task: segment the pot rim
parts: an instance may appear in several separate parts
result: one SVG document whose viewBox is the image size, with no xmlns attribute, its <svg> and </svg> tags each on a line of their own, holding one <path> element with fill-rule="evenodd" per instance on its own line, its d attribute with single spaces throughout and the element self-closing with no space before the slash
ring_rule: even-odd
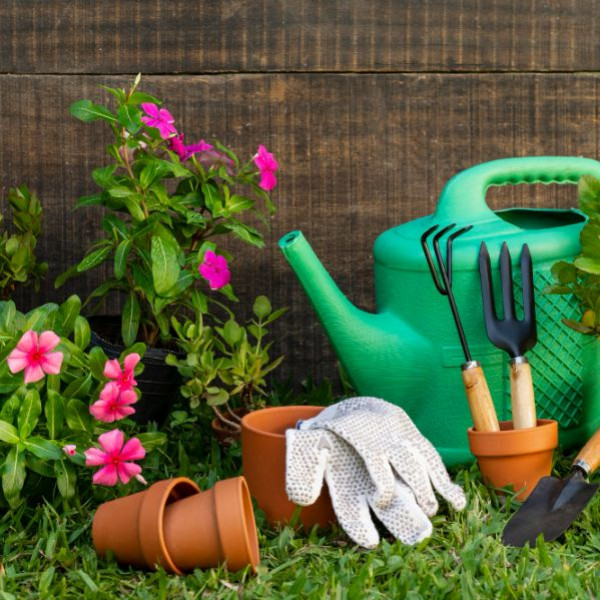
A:
<svg viewBox="0 0 600 600">
<path fill-rule="evenodd" d="M 259 420 L 266 414 L 274 415 L 281 414 L 286 415 L 291 412 L 301 409 L 309 409 L 310 417 L 315 416 L 325 408 L 325 406 L 307 405 L 288 405 L 286 406 L 281 406 L 269 407 L 254 411 L 251 411 L 243 417 L 241 423 L 242 431 L 247 431 L 254 434 L 277 439 L 281 439 L 285 438 L 285 433 L 277 433 L 263 429 L 252 422 L 255 420 Z"/>
<path fill-rule="evenodd" d="M 178 477 L 157 482 L 148 488 L 139 511 L 138 518 L 141 552 L 149 568 L 153 568 L 157 563 L 161 564 L 166 570 L 179 575 L 183 574 L 172 560 L 165 542 L 164 533 L 164 512 L 169 500 L 175 501 L 199 493 L 200 489 L 196 483 L 187 477 Z"/>
<path fill-rule="evenodd" d="M 523 456 L 540 452 L 554 451 L 558 444 L 558 422 L 553 419 L 538 419 L 536 427 L 516 430 L 512 428 L 512 421 L 500 421 L 501 431 L 493 432 L 480 432 L 471 427 L 467 431 L 470 450 L 477 457 L 494 457 Z"/>
</svg>

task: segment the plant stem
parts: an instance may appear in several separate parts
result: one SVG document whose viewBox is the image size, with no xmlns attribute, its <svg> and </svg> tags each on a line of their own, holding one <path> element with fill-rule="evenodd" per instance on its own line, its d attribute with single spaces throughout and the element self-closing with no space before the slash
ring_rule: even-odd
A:
<svg viewBox="0 0 600 600">
<path fill-rule="evenodd" d="M 241 431 L 241 428 L 239 424 L 232 421 L 227 418 L 218 410 L 216 406 L 213 406 L 212 408 L 217 417 L 217 419 L 234 431 L 237 432 Z"/>
</svg>

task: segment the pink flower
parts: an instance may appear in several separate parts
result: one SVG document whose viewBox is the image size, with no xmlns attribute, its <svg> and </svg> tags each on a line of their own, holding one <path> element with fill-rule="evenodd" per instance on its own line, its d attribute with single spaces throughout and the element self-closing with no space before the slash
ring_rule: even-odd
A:
<svg viewBox="0 0 600 600">
<path fill-rule="evenodd" d="M 146 452 L 138 438 L 132 438 L 124 444 L 124 433 L 116 428 L 99 436 L 98 441 L 102 449 L 92 448 L 85 451 L 86 461 L 86 466 L 103 466 L 93 475 L 93 484 L 115 486 L 118 479 L 124 484 L 128 483 L 131 478 L 139 475 L 142 470 L 140 466 L 130 461 L 139 460 L 145 457 Z"/>
<path fill-rule="evenodd" d="M 174 123 L 174 119 L 166 109 L 160 109 L 155 103 L 142 103 L 141 106 L 147 116 L 142 116 L 141 121 L 149 127 L 158 128 L 161 138 L 166 139 L 173 135 L 178 133 L 173 124 Z"/>
<path fill-rule="evenodd" d="M 212 145 L 207 143 L 202 139 L 197 144 L 185 145 L 183 142 L 184 138 L 184 134 L 182 133 L 169 139 L 169 148 L 178 154 L 181 160 L 184 161 L 188 160 L 194 154 L 214 149 Z"/>
<path fill-rule="evenodd" d="M 45 331 L 39 335 L 33 330 L 29 330 L 23 334 L 16 347 L 7 358 L 8 367 L 13 374 L 25 369 L 24 378 L 25 384 L 39 381 L 47 374 L 59 374 L 62 363 L 63 352 L 51 352 L 60 342 L 60 338 L 53 331 Z"/>
<path fill-rule="evenodd" d="M 109 360 L 105 363 L 104 372 L 104 376 L 115 381 L 121 391 L 131 390 L 138 384 L 134 378 L 134 370 L 140 359 L 140 355 L 136 353 L 133 353 L 126 356 L 124 360 L 124 369 L 121 369 L 118 359 Z"/>
<path fill-rule="evenodd" d="M 137 394 L 131 389 L 121 390 L 117 382 L 111 381 L 106 384 L 100 393 L 99 399 L 89 407 L 89 411 L 97 420 L 108 423 L 125 418 L 127 416 L 135 413 L 135 409 L 130 406 L 138 400 Z"/>
<path fill-rule="evenodd" d="M 69 456 L 72 456 L 76 454 L 76 445 L 74 444 L 66 444 L 66 445 L 62 447 L 63 452 Z"/>
<path fill-rule="evenodd" d="M 198 266 L 199 272 L 209 283 L 210 287 L 214 290 L 222 288 L 230 282 L 230 273 L 226 260 L 223 256 L 217 255 L 212 250 L 206 250 L 202 264 Z"/>
<path fill-rule="evenodd" d="M 274 188 L 277 184 L 277 180 L 274 173 L 278 170 L 278 164 L 272 153 L 268 152 L 265 146 L 261 144 L 258 148 L 258 152 L 253 159 L 260 172 L 261 178 L 259 185 L 262 189 L 268 191 Z"/>
</svg>

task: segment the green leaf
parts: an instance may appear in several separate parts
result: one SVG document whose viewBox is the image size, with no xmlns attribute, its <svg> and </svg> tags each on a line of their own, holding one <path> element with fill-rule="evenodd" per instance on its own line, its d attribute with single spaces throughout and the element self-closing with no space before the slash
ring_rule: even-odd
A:
<svg viewBox="0 0 600 600">
<path fill-rule="evenodd" d="M 39 458 L 49 460 L 60 460 L 63 456 L 62 452 L 53 442 L 37 436 L 33 436 L 24 441 L 24 443 L 27 450 Z"/>
<path fill-rule="evenodd" d="M 60 306 L 58 313 L 58 322 L 60 325 L 60 334 L 64 336 L 69 336 L 75 326 L 75 322 L 80 313 L 82 304 L 80 298 L 76 295 L 72 295 L 64 302 Z"/>
<path fill-rule="evenodd" d="M 596 275 L 600 275 L 600 260 L 592 258 L 583 257 L 575 258 L 574 264 L 576 267 L 585 272 Z"/>
<path fill-rule="evenodd" d="M 165 445 L 167 441 L 167 434 L 160 432 L 148 432 L 138 434 L 134 437 L 137 437 L 147 452 L 149 452 L 157 448 L 159 448 Z"/>
<path fill-rule="evenodd" d="M 121 279 L 125 273 L 127 262 L 127 258 L 132 246 L 132 239 L 125 239 L 120 242 L 116 250 L 114 260 L 114 270 L 116 279 Z"/>
<path fill-rule="evenodd" d="M 33 329 L 34 330 L 40 330 L 46 322 L 50 314 L 58 310 L 58 305 L 53 303 L 47 303 L 27 313 L 26 317 L 25 330 Z"/>
<path fill-rule="evenodd" d="M 74 329 L 74 342 L 77 346 L 83 350 L 87 348 L 90 342 L 91 338 L 91 332 L 89 324 L 87 320 L 83 316 L 79 315 L 75 318 Z"/>
<path fill-rule="evenodd" d="M 117 112 L 117 117 L 120 124 L 127 129 L 128 132 L 135 134 L 140 128 L 142 124 L 141 119 L 141 111 L 136 107 L 130 104 L 125 104 L 120 106 Z"/>
<path fill-rule="evenodd" d="M 144 221 L 146 217 L 140 203 L 141 198 L 139 194 L 132 194 L 122 199 L 132 217 L 137 221 Z"/>
<path fill-rule="evenodd" d="M 229 400 L 229 395 L 226 390 L 219 388 L 208 388 L 217 390 L 213 393 L 206 393 L 206 401 L 209 406 L 217 406 L 221 405 L 225 403 Z"/>
<path fill-rule="evenodd" d="M 21 399 L 17 392 L 9 397 L 5 400 L 0 411 L 0 419 L 7 422 L 7 423 L 12 424 L 16 415 L 17 415 L 21 405 Z"/>
<path fill-rule="evenodd" d="M 137 342 L 127 347 L 127 348 L 122 351 L 119 357 L 119 361 L 122 362 L 128 354 L 136 353 L 139 354 L 142 359 L 145 354 L 147 348 L 146 344 L 142 342 Z M 135 369 L 135 373 L 138 374 L 143 370 L 143 365 L 140 361 Z"/>
<path fill-rule="evenodd" d="M 2 487 L 5 497 L 9 498 L 18 496 L 25 482 L 26 470 L 25 454 L 19 446 L 15 446 L 10 449 L 3 466 L 2 483 Z"/>
<path fill-rule="evenodd" d="M 565 318 L 563 318 L 562 321 L 563 323 L 572 329 L 580 333 L 588 335 L 595 333 L 595 329 L 584 325 L 577 321 Z"/>
<path fill-rule="evenodd" d="M 105 216 L 102 220 L 102 227 L 109 235 L 113 236 L 115 231 L 122 237 L 124 238 L 128 237 L 128 228 L 124 221 L 123 221 L 114 215 L 110 214 Z"/>
<path fill-rule="evenodd" d="M 84 403 L 80 400 L 76 398 L 73 398 L 68 401 L 65 412 L 67 424 L 70 429 L 84 431 L 89 433 L 93 433 L 94 424 L 92 415 L 89 412 L 89 406 Z"/>
<path fill-rule="evenodd" d="M 223 205 L 221 197 L 218 192 L 218 188 L 212 184 L 208 183 L 204 183 L 201 187 L 204 197 L 206 206 L 213 215 L 216 216 L 220 214 L 223 210 Z"/>
<path fill-rule="evenodd" d="M 90 372 L 88 374 L 73 380 L 66 388 L 63 393 L 64 399 L 77 398 L 84 398 L 89 395 L 92 385 L 92 376 Z"/>
<path fill-rule="evenodd" d="M 135 91 L 129 97 L 128 102 L 131 104 L 152 103 L 159 105 L 162 103 L 159 100 L 149 94 L 143 92 Z"/>
<path fill-rule="evenodd" d="M 112 246 L 104 246 L 92 252 L 85 256 L 82 260 L 77 266 L 77 272 L 79 273 L 84 272 L 102 263 L 110 253 L 112 249 Z"/>
<path fill-rule="evenodd" d="M 27 438 L 35 428 L 42 410 L 41 400 L 38 391 L 34 388 L 30 388 L 25 395 L 21 405 L 17 420 L 18 425 L 19 437 L 23 439 Z"/>
<path fill-rule="evenodd" d="M 121 330 L 122 338 L 125 346 L 130 346 L 135 342 L 137 335 L 139 326 L 141 311 L 138 300 L 135 294 L 131 292 L 128 297 L 123 308 Z"/>
<path fill-rule="evenodd" d="M 235 219 L 231 219 L 221 224 L 222 227 L 233 232 L 240 239 L 260 248 L 264 248 L 265 244 L 263 239 L 259 232 L 254 228 L 240 222 Z"/>
<path fill-rule="evenodd" d="M 58 275 L 55 281 L 54 285 L 55 289 L 59 288 L 69 279 L 77 275 L 78 274 L 77 265 L 74 265 L 62 273 Z"/>
<path fill-rule="evenodd" d="M 100 187 L 105 189 L 116 185 L 117 181 L 113 175 L 118 165 L 114 164 L 92 170 L 92 177 L 96 184 Z"/>
<path fill-rule="evenodd" d="M 253 307 L 253 311 L 256 316 L 261 320 L 265 318 L 272 312 L 272 308 L 271 304 L 269 300 L 266 296 L 262 295 L 256 298 Z"/>
<path fill-rule="evenodd" d="M 254 206 L 254 200 L 246 197 L 234 194 L 227 201 L 225 207 L 229 212 L 233 213 L 237 213 L 242 212 L 251 208 Z"/>
<path fill-rule="evenodd" d="M 44 413 L 46 417 L 46 424 L 50 438 L 56 440 L 63 428 L 65 407 L 65 400 L 61 397 L 59 393 L 52 390 L 48 390 L 47 397 L 44 407 Z"/>
<path fill-rule="evenodd" d="M 89 353 L 89 367 L 92 374 L 97 380 L 102 381 L 104 380 L 104 375 L 103 373 L 105 365 L 108 359 L 102 348 L 99 346 L 94 346 Z"/>
<path fill-rule="evenodd" d="M 109 110 L 102 106 L 94 104 L 90 99 L 83 99 L 73 103 L 69 108 L 69 112 L 75 117 L 85 122 L 89 122 L 101 119 L 110 122 L 116 122 L 116 118 Z"/>
<path fill-rule="evenodd" d="M 68 499 L 72 498 L 75 494 L 76 488 L 76 475 L 75 470 L 72 464 L 66 460 L 63 460 L 54 462 L 54 470 L 57 482 L 57 485 L 60 493 L 63 498 Z"/>
<path fill-rule="evenodd" d="M 17 430 L 14 426 L 9 423 L 5 421 L 0 420 L 0 440 L 9 444 L 16 444 L 19 442 L 19 438 Z"/>
<path fill-rule="evenodd" d="M 81 196 L 76 202 L 76 208 L 80 208 L 85 206 L 100 205 L 104 204 L 104 200 L 105 196 L 102 192 L 99 192 L 94 194 L 85 196 Z"/>
<path fill-rule="evenodd" d="M 151 251 L 152 273 L 154 289 L 160 296 L 165 293 L 176 284 L 179 278 L 180 266 L 179 267 L 177 247 L 167 238 L 159 235 L 152 236 Z"/>
</svg>

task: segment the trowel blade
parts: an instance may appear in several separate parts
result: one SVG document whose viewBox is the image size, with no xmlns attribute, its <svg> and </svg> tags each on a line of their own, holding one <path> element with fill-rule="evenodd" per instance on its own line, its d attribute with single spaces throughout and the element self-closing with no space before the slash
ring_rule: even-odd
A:
<svg viewBox="0 0 600 600">
<path fill-rule="evenodd" d="M 567 479 L 559 479 L 555 477 L 544 477 L 539 482 L 524 504 L 520 507 L 507 524 L 502 535 L 502 540 L 505 545 L 521 547 L 528 543 L 533 547 L 538 536 L 542 534 L 546 541 L 554 540 L 562 534 L 580 514 L 584 509 L 597 490 L 599 484 L 591 484 L 586 482 L 581 471 L 575 469 Z"/>
</svg>

